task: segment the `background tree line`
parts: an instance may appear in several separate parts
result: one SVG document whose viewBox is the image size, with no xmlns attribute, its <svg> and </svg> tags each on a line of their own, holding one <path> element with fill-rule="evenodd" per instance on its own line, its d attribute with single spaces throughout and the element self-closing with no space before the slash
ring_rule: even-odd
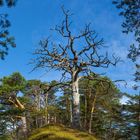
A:
<svg viewBox="0 0 140 140">
<path fill-rule="evenodd" d="M 69 127 L 72 126 L 72 92 L 70 86 L 60 86 L 62 85 L 53 86 L 57 84 L 56 80 L 48 83 L 49 82 L 42 82 L 38 80 L 26 80 L 21 74 L 16 72 L 9 76 L 1 78 L 0 91 L 0 127 L 1 125 L 0 134 L 2 136 L 9 136 L 15 140 L 22 139 L 26 139 L 32 130 L 39 128 L 51 123 L 56 124 L 63 124 Z M 139 96 L 131 96 L 126 94 L 122 94 L 113 83 L 109 78 L 99 76 L 97 80 L 90 80 L 87 78 L 82 78 L 79 83 L 80 99 L 80 128 L 83 130 L 93 134 L 102 139 L 111 139 L 109 140 L 124 139 L 128 140 L 137 139 L 137 130 L 138 126 L 137 121 L 137 117 L 139 109 Z M 121 104 L 120 100 L 122 96 L 126 96 L 130 98 L 126 104 Z"/>
</svg>

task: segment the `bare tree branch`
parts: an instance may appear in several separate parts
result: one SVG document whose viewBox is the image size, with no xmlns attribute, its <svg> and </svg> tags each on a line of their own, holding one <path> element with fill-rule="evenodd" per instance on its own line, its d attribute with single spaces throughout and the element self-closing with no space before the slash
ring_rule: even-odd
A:
<svg viewBox="0 0 140 140">
<path fill-rule="evenodd" d="M 100 81 L 98 75 L 95 74 L 91 76 L 92 68 L 97 67 L 108 68 L 110 64 L 111 65 L 115 66 L 120 60 L 120 58 L 114 56 L 114 54 L 112 55 L 113 61 L 109 59 L 109 57 L 108 53 L 103 54 L 102 55 L 100 50 L 104 47 L 104 43 L 103 39 L 99 39 L 97 33 L 93 30 L 91 29 L 90 24 L 86 25 L 84 29 L 78 35 L 74 35 L 71 29 L 71 23 L 70 19 L 69 19 L 71 15 L 69 11 L 68 10 L 66 11 L 62 6 L 62 10 L 65 18 L 64 19 L 61 25 L 57 25 L 54 29 L 63 40 L 64 38 L 64 42 L 58 43 L 51 42 L 48 38 L 40 41 L 40 48 L 38 48 L 34 53 L 35 57 L 33 60 L 34 65 L 35 63 L 34 69 L 41 68 L 51 69 L 61 71 L 62 73 L 62 77 L 58 85 L 62 85 L 64 80 L 70 80 L 69 87 L 70 85 L 72 90 L 73 106 L 73 116 L 74 120 L 73 121 L 73 125 L 77 125 L 76 127 L 80 126 L 79 122 L 80 122 L 79 106 L 80 102 L 79 86 L 78 84 L 79 80 L 83 77 L 87 77 L 90 79 L 94 80 L 98 80 L 103 83 L 108 81 L 102 79 L 102 81 Z M 108 88 L 109 89 L 110 87 L 110 83 L 109 81 Z M 67 77 L 67 75 L 68 74 L 71 76 Z"/>
</svg>

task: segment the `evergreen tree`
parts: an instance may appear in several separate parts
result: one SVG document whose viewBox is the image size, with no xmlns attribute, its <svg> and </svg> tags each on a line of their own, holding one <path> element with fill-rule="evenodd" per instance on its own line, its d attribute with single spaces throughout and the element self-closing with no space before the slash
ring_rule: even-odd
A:
<svg viewBox="0 0 140 140">
<path fill-rule="evenodd" d="M 0 59 L 4 59 L 6 57 L 4 56 L 8 54 L 8 52 L 9 46 L 14 47 L 16 47 L 15 41 L 14 37 L 9 35 L 9 33 L 8 29 L 11 25 L 10 21 L 8 19 L 8 14 L 4 13 L 1 13 L 0 16 Z M 0 0 L 0 5 L 1 7 L 5 5 L 10 8 L 14 6 L 15 6 L 15 5 L 17 1 L 18 0 Z"/>
<path fill-rule="evenodd" d="M 18 139 L 18 131 L 22 131 L 23 134 L 26 138 L 27 126 L 26 121 L 26 117 L 24 111 L 25 111 L 25 107 L 24 103 L 18 96 L 23 89 L 26 82 L 24 78 L 20 73 L 16 72 L 11 75 L 6 77 L 4 77 L 1 79 L 0 92 L 0 98 L 1 106 L 3 107 L 1 111 L 0 110 L 1 116 L 1 122 L 5 122 L 6 120 L 5 126 L 6 124 L 5 128 L 10 127 L 10 129 L 14 129 L 11 131 L 14 138 L 15 135 L 15 139 Z"/>
</svg>

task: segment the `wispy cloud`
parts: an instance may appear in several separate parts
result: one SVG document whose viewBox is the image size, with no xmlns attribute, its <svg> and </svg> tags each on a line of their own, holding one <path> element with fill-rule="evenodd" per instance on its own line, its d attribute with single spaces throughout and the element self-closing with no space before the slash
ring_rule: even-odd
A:
<svg viewBox="0 0 140 140">
<path fill-rule="evenodd" d="M 108 52 L 114 54 L 119 57 L 123 60 L 126 60 L 127 58 L 128 50 L 127 46 L 123 45 L 122 42 L 121 42 L 117 40 L 112 40 L 112 42 L 111 40 L 109 44 L 108 42 L 108 46 L 111 46 L 109 47 L 108 48 Z"/>
</svg>

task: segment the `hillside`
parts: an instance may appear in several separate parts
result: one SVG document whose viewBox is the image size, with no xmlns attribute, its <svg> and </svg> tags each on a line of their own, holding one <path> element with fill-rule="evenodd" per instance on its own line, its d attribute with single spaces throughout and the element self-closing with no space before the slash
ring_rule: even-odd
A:
<svg viewBox="0 0 140 140">
<path fill-rule="evenodd" d="M 29 138 L 28 140 L 98 140 L 93 136 L 88 134 L 88 133 L 77 131 L 79 130 L 76 130 L 64 127 L 65 126 L 60 126 L 60 125 L 58 126 L 50 125 L 42 128 L 38 128 L 40 129 L 35 130 Z"/>
</svg>

